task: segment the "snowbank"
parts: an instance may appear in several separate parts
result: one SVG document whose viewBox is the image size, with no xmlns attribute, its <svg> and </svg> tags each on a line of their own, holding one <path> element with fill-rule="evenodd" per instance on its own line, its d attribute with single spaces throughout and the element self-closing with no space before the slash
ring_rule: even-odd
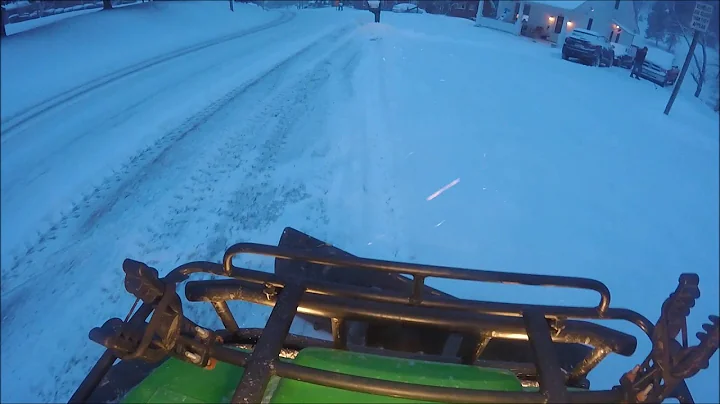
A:
<svg viewBox="0 0 720 404">
<path fill-rule="evenodd" d="M 82 15 L 94 13 L 102 10 L 102 8 L 95 8 L 93 9 L 89 9 L 77 11 L 65 12 L 15 23 L 7 24 L 6 27 L 6 32 L 8 36 L 16 35 L 20 33 L 28 31 L 60 21 L 69 18 L 77 17 Z"/>
<path fill-rule="evenodd" d="M 264 10 L 254 5 L 235 3 L 235 12 L 230 12 L 227 2 L 184 2 L 148 2 L 101 12 L 92 12 L 67 20 L 62 24 L 50 24 L 3 39 L 0 51 L 0 63 L 3 81 L 1 90 L 2 114 L 3 120 L 37 103 L 92 80 L 155 56 L 268 22 L 280 16 L 278 12 Z M 89 36 L 80 34 L 86 32 L 103 32 L 107 34 Z"/>
<path fill-rule="evenodd" d="M 14 35 L 28 31 L 66 19 L 97 12 L 103 10 L 101 3 L 87 3 L 83 5 L 78 5 L 66 8 L 61 7 L 45 9 L 42 17 L 14 23 L 6 24 L 6 31 L 7 35 Z M 123 8 L 143 4 L 140 0 L 136 0 L 132 3 L 118 4 L 113 6 L 114 9 Z M 9 5 L 16 5 L 22 2 L 12 3 Z"/>
<path fill-rule="evenodd" d="M 2 8 L 8 11 L 14 10 L 30 6 L 30 2 L 26 0 L 23 0 L 3 5 Z"/>
</svg>

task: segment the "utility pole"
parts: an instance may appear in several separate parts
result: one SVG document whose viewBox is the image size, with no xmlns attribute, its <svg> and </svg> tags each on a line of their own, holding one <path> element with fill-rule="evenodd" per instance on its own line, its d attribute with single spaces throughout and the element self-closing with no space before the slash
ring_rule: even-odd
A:
<svg viewBox="0 0 720 404">
<path fill-rule="evenodd" d="M 693 15 L 691 27 L 694 31 L 693 38 L 686 58 L 669 100 L 663 114 L 668 115 L 678 94 L 692 59 L 694 55 L 697 44 L 701 35 L 706 32 L 713 12 L 713 7 L 712 5 L 700 2 L 696 2 L 696 6 Z"/>
<path fill-rule="evenodd" d="M 0 6 L 0 12 L 1 26 L 0 37 L 6 37 L 7 35 L 5 25 L 6 27 L 6 15 L 5 8 Z"/>
</svg>

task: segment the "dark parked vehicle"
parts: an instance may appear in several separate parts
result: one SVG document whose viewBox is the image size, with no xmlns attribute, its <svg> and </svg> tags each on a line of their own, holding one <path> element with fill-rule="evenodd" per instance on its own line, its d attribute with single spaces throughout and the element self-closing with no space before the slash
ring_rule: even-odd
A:
<svg viewBox="0 0 720 404">
<path fill-rule="evenodd" d="M 634 58 L 630 55 L 624 54 L 625 55 L 616 56 L 614 64 L 616 66 L 627 69 L 631 69 L 633 62 Z"/>
<path fill-rule="evenodd" d="M 613 65 L 614 57 L 614 51 L 611 44 L 605 36 L 596 32 L 583 29 L 575 29 L 565 40 L 562 49 L 562 58 L 567 61 L 571 58 L 578 59 L 585 63 L 595 66 L 605 66 L 609 67 Z"/>
<path fill-rule="evenodd" d="M 613 65 L 616 66 L 627 69 L 631 69 L 634 61 L 634 56 L 639 49 L 639 47 L 635 45 L 632 45 L 628 47 L 617 43 L 612 44 L 614 51 L 615 57 Z"/>
</svg>

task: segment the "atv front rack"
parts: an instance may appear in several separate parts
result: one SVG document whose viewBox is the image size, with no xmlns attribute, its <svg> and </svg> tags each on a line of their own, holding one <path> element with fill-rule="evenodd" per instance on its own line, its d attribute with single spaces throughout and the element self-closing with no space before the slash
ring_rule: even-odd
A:
<svg viewBox="0 0 720 404">
<path fill-rule="evenodd" d="M 158 272 L 142 263 L 128 259 L 122 264 L 126 275 L 125 288 L 143 302 L 138 310 L 124 320 L 112 319 L 90 332 L 90 339 L 108 348 L 69 401 L 86 402 L 118 358 L 124 361 L 136 359 L 157 363 L 171 356 L 204 368 L 220 361 L 244 367 L 244 373 L 232 398 L 233 403 L 260 403 L 271 376 L 275 376 L 341 389 L 403 398 L 452 403 L 638 402 L 637 393 L 652 384 L 647 400 L 653 402 L 672 397 L 683 403 L 694 403 L 684 381 L 708 366 L 709 359 L 718 348 L 718 318 L 714 315 L 699 335 L 699 346 L 688 346 L 686 318 L 699 295 L 697 274 L 682 274 L 677 288 L 664 303 L 662 313 L 656 325 L 635 311 L 610 307 L 610 292 L 604 284 L 593 279 L 486 271 L 375 260 L 350 256 L 330 256 L 309 250 L 248 243 L 232 245 L 225 253 L 223 263 L 195 262 L 180 266 L 161 279 Z M 422 386 L 342 374 L 279 361 L 282 350 L 298 351 L 309 346 L 330 346 L 336 349 L 364 350 L 349 340 L 349 324 L 355 321 L 407 324 L 442 329 L 460 336 L 461 344 L 445 350 L 443 356 L 419 355 L 423 360 L 458 361 L 466 364 L 509 369 L 537 381 L 538 391 L 509 392 Z M 599 292 L 600 300 L 596 307 L 553 306 L 475 301 L 424 293 L 425 280 L 432 277 L 482 282 L 575 288 Z M 357 270 L 410 276 L 408 293 L 380 291 L 288 274 L 277 275 L 233 266 L 233 258 L 243 253 L 276 257 L 276 266 L 294 264 L 299 275 L 312 266 L 328 271 Z M 623 377 L 619 386 L 606 391 L 572 391 L 568 387 L 589 388 L 586 375 L 611 352 L 630 357 L 637 347 L 633 336 L 585 320 L 624 320 L 640 328 L 653 342 L 653 348 L 633 382 Z M 226 329 L 214 332 L 201 327 L 184 316 L 176 285 L 195 273 L 212 274 L 226 279 L 186 281 L 185 294 L 188 301 L 211 303 Z M 264 330 L 241 329 L 228 307 L 228 300 L 240 300 L 273 307 Z M 485 359 L 484 354 L 492 342 L 527 340 L 533 362 L 525 365 Z M 330 319 L 333 342 L 290 335 L 289 330 L 295 315 L 306 315 Z M 561 361 L 557 351 L 559 344 L 580 344 L 591 347 L 582 359 L 569 366 Z M 232 349 L 239 345 L 251 346 L 252 353 Z M 385 355 L 417 355 L 412 353 L 384 352 Z M 682 331 L 682 344 L 675 339 Z"/>
</svg>

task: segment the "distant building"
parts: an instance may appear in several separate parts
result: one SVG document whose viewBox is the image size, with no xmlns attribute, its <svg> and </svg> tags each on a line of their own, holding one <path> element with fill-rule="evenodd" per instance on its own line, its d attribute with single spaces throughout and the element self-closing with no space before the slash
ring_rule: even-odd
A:
<svg viewBox="0 0 720 404">
<path fill-rule="evenodd" d="M 500 30 L 516 34 L 538 38 L 557 43 L 575 28 L 588 29 L 606 35 L 609 41 L 627 46 L 631 45 L 639 33 L 631 0 L 595 0 L 591 1 L 553 0 L 483 0 L 477 13 L 476 25 Z"/>
<path fill-rule="evenodd" d="M 450 16 L 465 18 L 475 20 L 481 1 L 478 0 L 474 1 L 462 1 L 450 2 L 450 10 L 446 15 Z"/>
</svg>

